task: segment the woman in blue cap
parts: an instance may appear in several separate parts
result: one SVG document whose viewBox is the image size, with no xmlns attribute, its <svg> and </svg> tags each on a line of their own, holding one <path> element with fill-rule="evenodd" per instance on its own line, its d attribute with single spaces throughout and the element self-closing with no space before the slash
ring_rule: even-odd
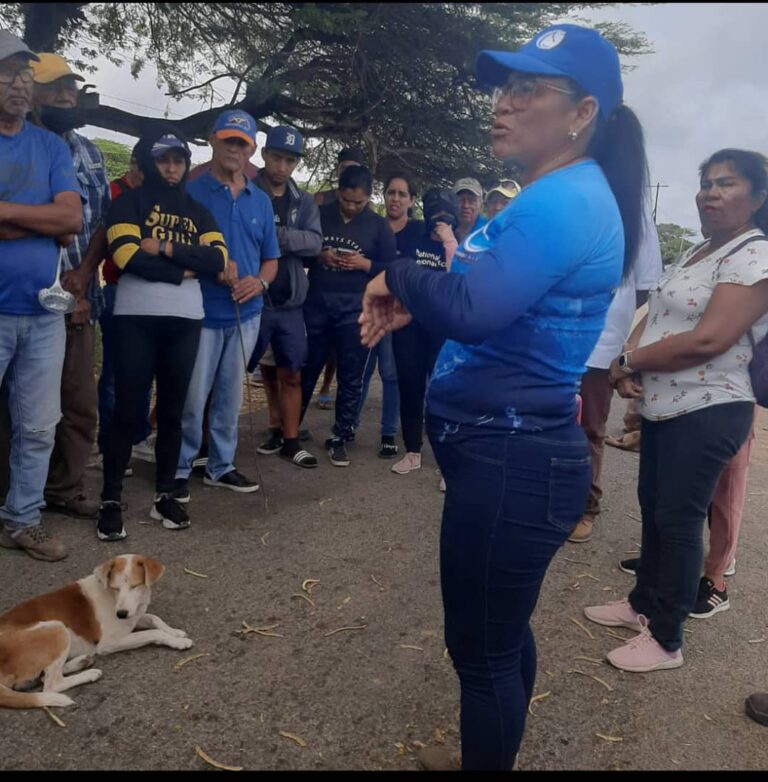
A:
<svg viewBox="0 0 768 782">
<path fill-rule="evenodd" d="M 564 23 L 546 29 L 515 53 L 483 50 L 476 61 L 479 81 L 494 87 L 491 145 L 494 155 L 522 171 L 520 195 L 490 223 L 470 234 L 457 249 L 450 274 L 436 275 L 410 261 L 398 261 L 368 285 L 361 322 L 363 343 L 369 345 L 413 319 L 432 332 L 446 337 L 428 390 L 428 435 L 447 486 L 441 535 L 441 576 L 447 644 L 461 683 L 462 768 L 511 770 L 520 744 L 536 674 L 535 644 L 529 623 L 549 563 L 577 523 L 584 508 L 590 483 L 589 451 L 582 429 L 576 424 L 576 394 L 585 363 L 600 334 L 613 293 L 633 264 L 641 230 L 641 204 L 647 173 L 642 130 L 633 112 L 623 104 L 619 59 L 615 48 L 594 30 Z"/>
</svg>

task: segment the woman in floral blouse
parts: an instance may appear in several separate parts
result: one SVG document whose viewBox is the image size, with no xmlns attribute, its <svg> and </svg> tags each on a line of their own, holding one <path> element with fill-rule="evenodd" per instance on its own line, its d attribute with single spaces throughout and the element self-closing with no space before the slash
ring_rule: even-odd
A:
<svg viewBox="0 0 768 782">
<path fill-rule="evenodd" d="M 622 355 L 611 364 L 610 379 L 624 398 L 638 398 L 643 416 L 638 494 L 642 513 L 642 553 L 637 572 L 637 585 L 626 600 L 584 609 L 587 617 L 598 624 L 629 627 L 641 634 L 607 655 L 610 663 L 626 671 L 641 672 L 682 666 L 683 623 L 696 602 L 703 557 L 702 526 L 720 474 L 745 441 L 751 426 L 755 401 L 748 370 L 752 355 L 750 333 L 756 344 L 768 334 L 768 203 L 768 162 L 759 153 L 728 149 L 716 153 L 700 167 L 701 185 L 696 200 L 705 241 L 693 247 L 665 271 L 649 298 L 649 312 L 632 333 Z"/>
</svg>

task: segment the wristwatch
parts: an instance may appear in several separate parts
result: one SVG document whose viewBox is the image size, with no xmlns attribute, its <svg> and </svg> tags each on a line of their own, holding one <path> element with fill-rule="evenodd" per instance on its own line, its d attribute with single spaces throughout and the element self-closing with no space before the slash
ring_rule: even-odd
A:
<svg viewBox="0 0 768 782">
<path fill-rule="evenodd" d="M 634 374 L 634 370 L 631 365 L 631 360 L 632 350 L 628 350 L 623 352 L 622 352 L 618 358 L 618 366 L 621 371 L 628 375 Z"/>
<path fill-rule="evenodd" d="M 158 253 L 160 256 L 164 256 L 167 245 L 167 241 L 165 240 L 160 240 L 158 249 Z"/>
<path fill-rule="evenodd" d="M 263 292 L 267 292 L 269 288 L 269 284 L 266 280 L 259 276 L 257 278 L 261 284 L 263 288 Z"/>
</svg>

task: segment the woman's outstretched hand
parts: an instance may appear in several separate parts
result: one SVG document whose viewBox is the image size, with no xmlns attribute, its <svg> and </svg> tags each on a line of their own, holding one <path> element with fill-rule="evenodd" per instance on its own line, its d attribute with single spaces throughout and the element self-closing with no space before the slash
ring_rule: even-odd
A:
<svg viewBox="0 0 768 782">
<path fill-rule="evenodd" d="M 387 287 L 383 272 L 369 282 L 364 293 L 362 311 L 359 320 L 361 327 L 361 341 L 364 346 L 372 348 L 388 333 L 402 328 L 412 321 L 412 317 L 399 300 L 392 295 Z"/>
</svg>

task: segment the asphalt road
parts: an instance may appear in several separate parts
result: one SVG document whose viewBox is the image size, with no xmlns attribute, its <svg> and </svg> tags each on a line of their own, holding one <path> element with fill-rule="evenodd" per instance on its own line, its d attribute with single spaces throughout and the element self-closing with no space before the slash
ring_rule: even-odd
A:
<svg viewBox="0 0 768 782">
<path fill-rule="evenodd" d="M 135 461 L 135 476 L 127 481 L 127 540 L 113 545 L 97 541 L 92 524 L 46 513 L 46 522 L 71 547 L 69 559 L 52 565 L 0 549 L 0 609 L 88 574 L 100 562 L 118 553 L 142 553 L 166 564 L 166 574 L 153 590 L 152 612 L 189 633 L 196 645 L 185 653 L 155 646 L 99 659 L 103 679 L 70 691 L 77 705 L 56 711 L 66 727 L 60 727 L 43 711 L 0 711 L 1 769 L 209 769 L 195 753 L 196 745 L 218 762 L 250 769 L 416 769 L 412 750 L 420 744 L 458 745 L 458 685 L 450 662 L 444 655 L 437 549 L 441 501 L 434 461 L 427 449 L 421 472 L 396 477 L 376 454 L 378 399 L 372 398 L 348 469 L 332 467 L 321 449 L 332 413 L 312 409 L 308 417 L 321 467 L 307 472 L 275 457 L 257 457 L 265 491 L 249 496 L 192 483 L 191 529 L 172 533 L 149 519 L 152 465 Z M 544 696 L 533 705 L 520 754 L 521 770 L 604 769 L 767 769 L 768 731 L 743 715 L 743 698 L 754 690 L 768 690 L 764 519 L 768 493 L 768 437 L 761 423 L 735 576 L 729 580 L 732 609 L 707 620 L 688 620 L 683 668 L 647 674 L 626 674 L 598 661 L 619 642 L 581 616 L 582 606 L 625 596 L 633 580 L 615 567 L 640 541 L 636 495 L 637 455 L 609 449 L 605 461 L 605 505 L 592 543 L 565 546 L 551 566 L 533 622 L 540 656 L 536 693 Z M 240 470 L 255 477 L 256 461 L 245 416 L 241 422 Z M 623 402 L 615 400 L 611 431 L 618 433 Z M 240 634 L 244 623 L 274 635 Z M 194 654 L 205 654 L 177 669 L 175 664 Z M 101 473 L 88 471 L 95 491 Z M 572 619 L 589 626 L 590 638 Z"/>
</svg>

